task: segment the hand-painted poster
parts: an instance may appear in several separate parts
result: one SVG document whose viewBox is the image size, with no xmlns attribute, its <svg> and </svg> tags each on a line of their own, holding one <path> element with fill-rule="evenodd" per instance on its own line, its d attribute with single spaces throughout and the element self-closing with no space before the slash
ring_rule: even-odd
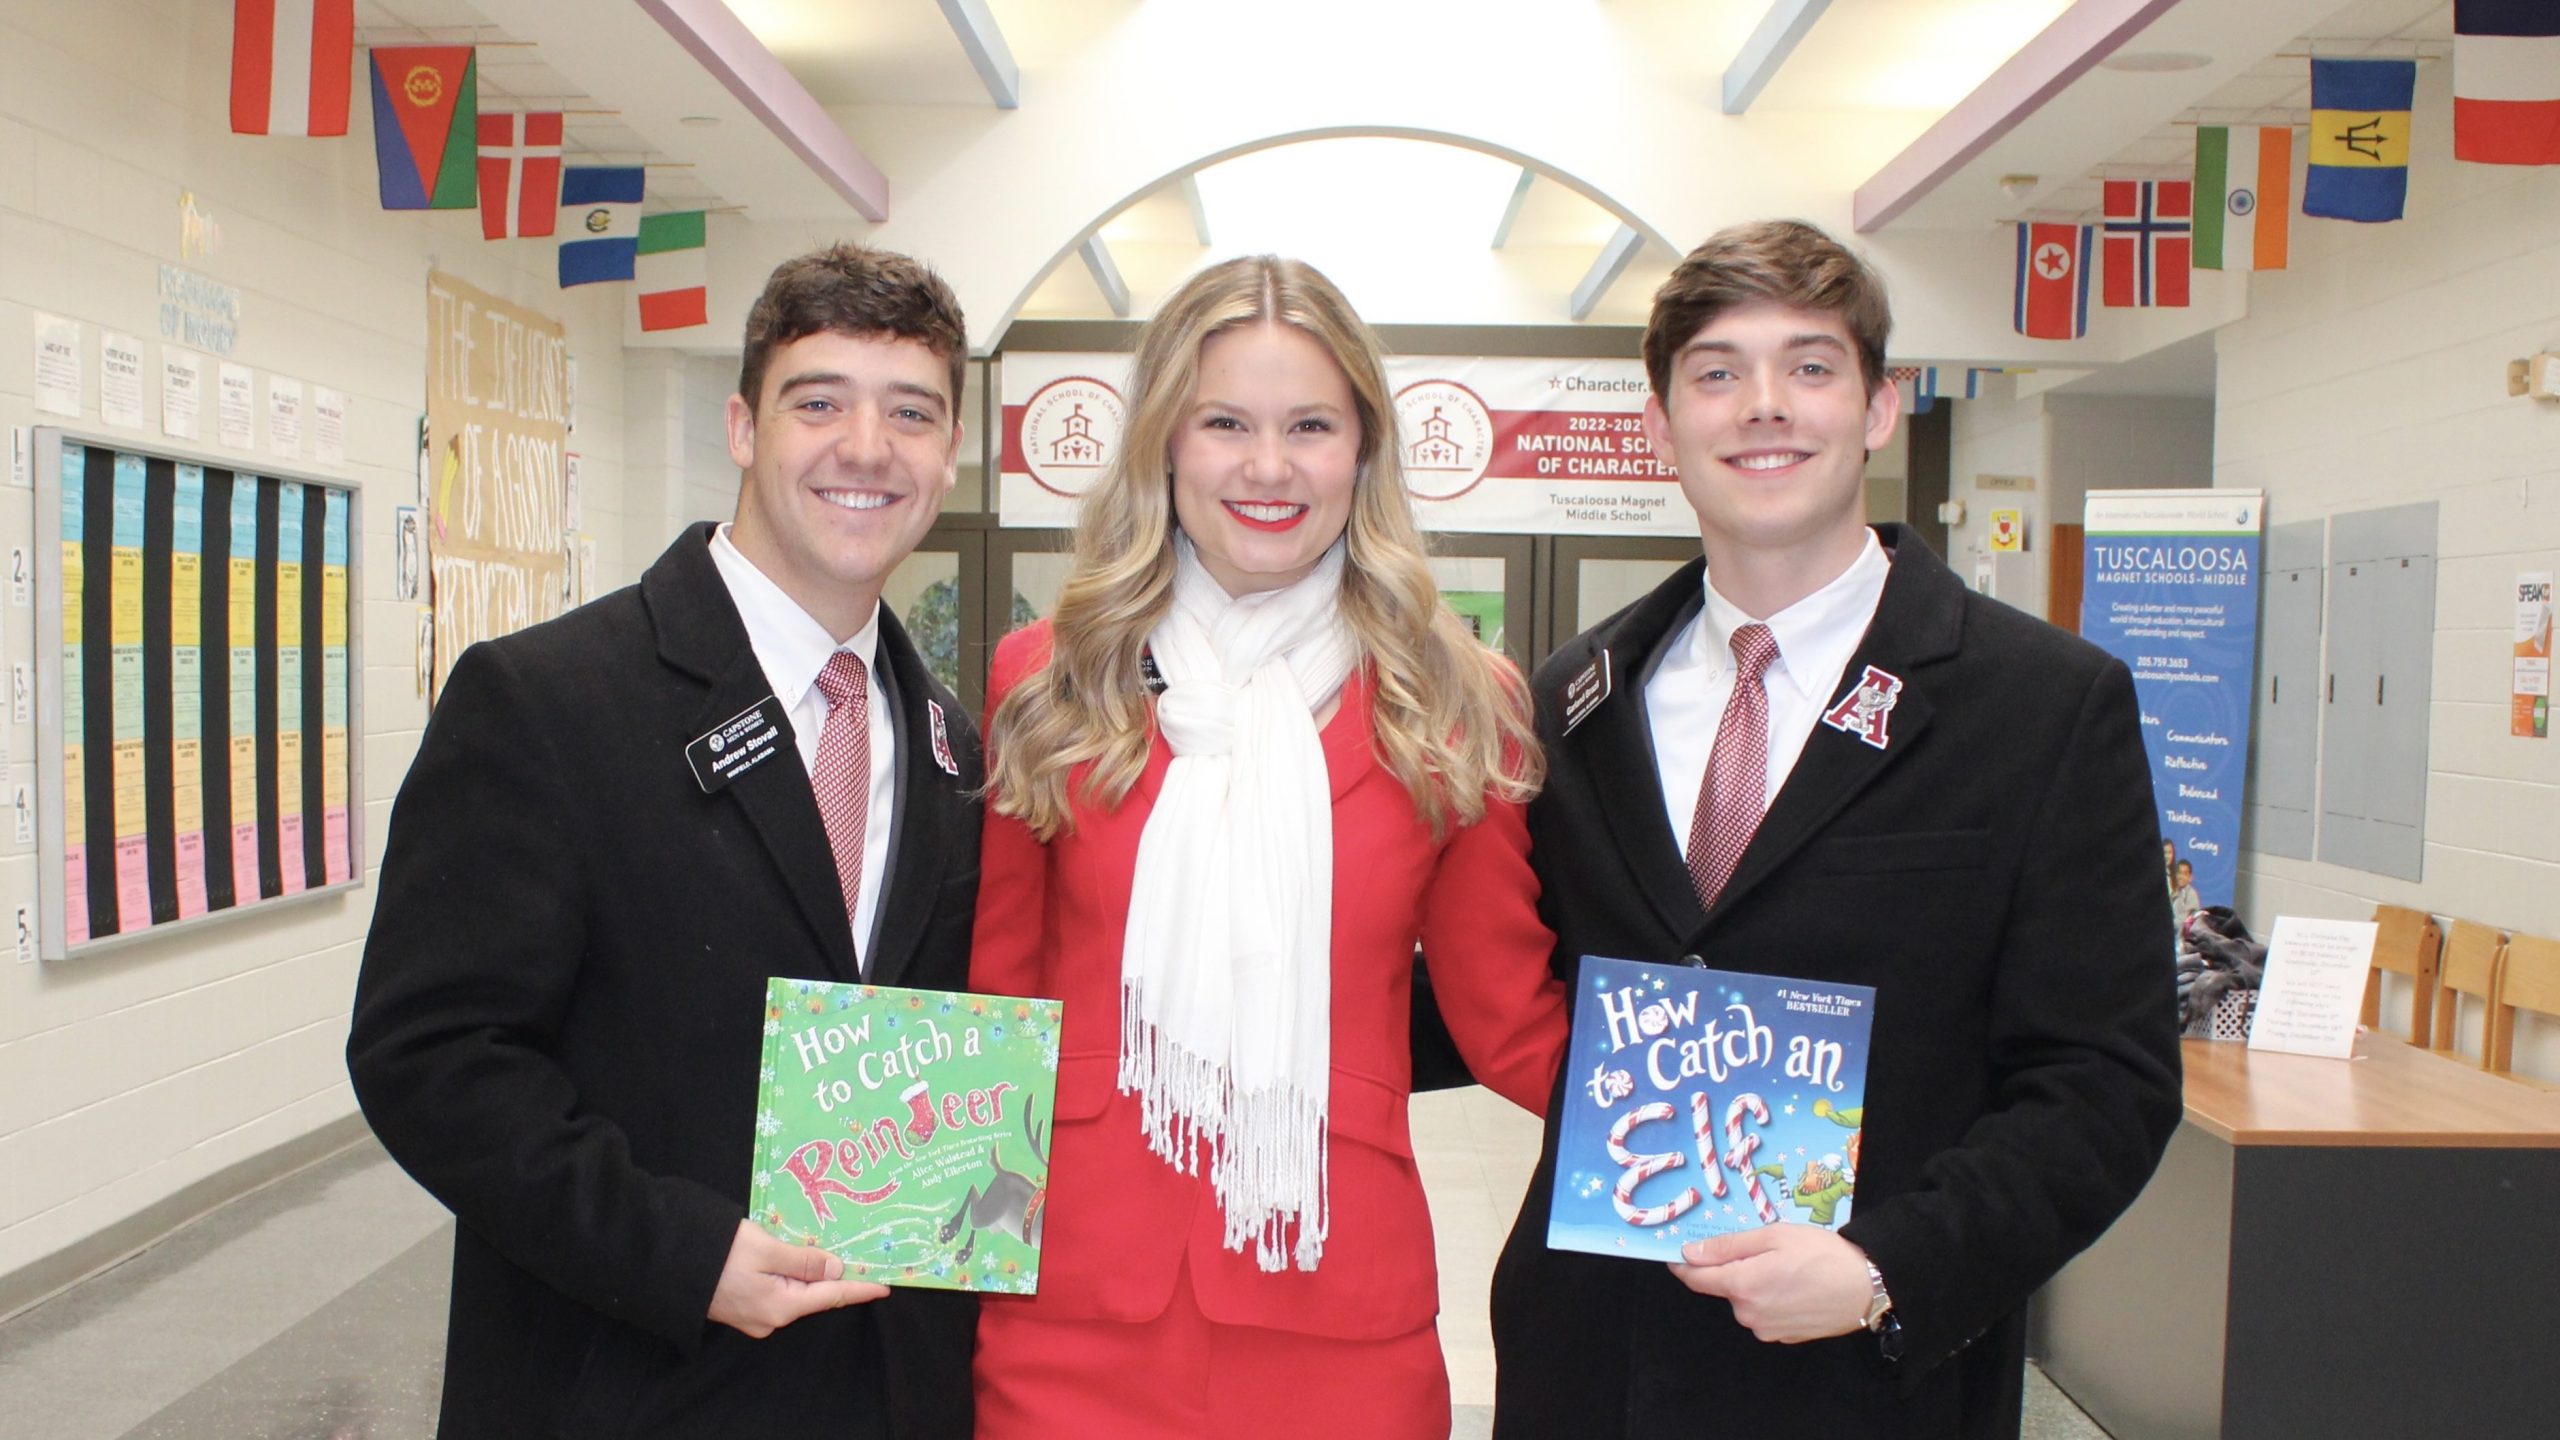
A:
<svg viewBox="0 0 2560 1440">
<path fill-rule="evenodd" d="M 2263 495 L 2256 490 L 2190 489 L 2157 491 L 2093 491 L 2087 494 L 2082 634 L 2132 669 L 2165 849 L 2164 882 L 2181 916 L 2198 906 L 2234 904 L 2253 687 Z"/>
<path fill-rule="evenodd" d="M 1696 522 L 1671 467 L 1655 458 L 1642 431 L 1641 412 L 1650 388 L 1636 360 L 1392 357 L 1386 362 L 1407 484 L 1425 529 L 1494 533 L 1695 535 Z M 1001 360 L 1003 405 L 998 509 L 1006 527 L 1071 526 L 1077 498 L 1106 471 L 1122 438 L 1129 357 L 1123 354 L 1012 352 Z"/>
<path fill-rule="evenodd" d="M 429 586 L 434 619 L 436 688 L 467 645 L 555 617 L 563 610 L 564 451 L 567 410 L 567 348 L 561 324 L 438 272 L 428 282 L 429 373 L 424 463 Z"/>
</svg>

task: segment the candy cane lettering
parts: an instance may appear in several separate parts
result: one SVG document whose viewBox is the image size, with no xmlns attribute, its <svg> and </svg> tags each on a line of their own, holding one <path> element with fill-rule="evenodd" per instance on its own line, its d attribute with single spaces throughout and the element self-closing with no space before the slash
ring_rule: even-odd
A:
<svg viewBox="0 0 2560 1440">
<path fill-rule="evenodd" d="M 1763 1223 L 1776 1223 L 1779 1218 L 1776 1206 L 1766 1195 L 1759 1175 L 1752 1162 L 1761 1143 L 1758 1134 L 1744 1132 L 1743 1123 L 1746 1112 L 1756 1124 L 1767 1125 L 1771 1114 L 1762 1098 L 1752 1092 L 1736 1096 L 1727 1109 L 1725 1127 L 1728 1147 L 1723 1157 L 1723 1165 L 1742 1178 L 1745 1192 Z"/>
<path fill-rule="evenodd" d="M 1685 1188 L 1663 1204 L 1639 1208 L 1633 1202 L 1634 1192 L 1647 1180 L 1688 1163 L 1686 1156 L 1677 1151 L 1645 1154 L 1630 1151 L 1624 1142 L 1637 1125 L 1674 1118 L 1675 1110 L 1670 1103 L 1658 1101 L 1637 1106 L 1620 1117 L 1608 1132 L 1606 1149 L 1610 1158 L 1625 1169 L 1613 1190 L 1613 1206 L 1624 1222 L 1645 1228 L 1665 1224 L 1698 1204 L 1701 1197 L 1695 1187 Z"/>
<path fill-rule="evenodd" d="M 1712 1160 L 1716 1153 L 1714 1137 L 1714 1109 L 1712 1099 L 1704 1090 L 1692 1093 L 1690 1101 L 1693 1132 L 1698 1144 L 1707 1192 L 1720 1200 L 1730 1193 L 1722 1171 Z"/>
</svg>

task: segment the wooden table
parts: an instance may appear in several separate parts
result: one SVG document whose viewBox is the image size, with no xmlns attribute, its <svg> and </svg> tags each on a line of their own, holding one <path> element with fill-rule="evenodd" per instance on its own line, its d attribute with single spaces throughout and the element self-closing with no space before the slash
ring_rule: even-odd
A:
<svg viewBox="0 0 2560 1440">
<path fill-rule="evenodd" d="M 2029 1344 L 2050 1377 L 2117 1440 L 2310 1440 L 2314 1437 L 2526 1436 L 2560 1433 L 2547 1373 L 2560 1358 L 2560 1095 L 2505 1081 L 2385 1035 L 2365 1034 L 2347 1061 L 2257 1052 L 2232 1043 L 2185 1042 L 2185 1116 L 2158 1173 L 2126 1216 L 2037 1296 Z"/>
</svg>

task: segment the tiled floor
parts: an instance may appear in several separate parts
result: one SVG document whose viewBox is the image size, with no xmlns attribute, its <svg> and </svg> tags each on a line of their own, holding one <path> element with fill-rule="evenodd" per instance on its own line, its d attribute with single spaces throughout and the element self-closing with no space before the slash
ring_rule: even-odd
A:
<svg viewBox="0 0 2560 1440">
<path fill-rule="evenodd" d="M 451 1221 L 370 1144 L 343 1153 L 221 1210 L 152 1250 L 0 1326 L 0 1438 L 31 1440 L 404 1440 L 432 1435 Z M 1443 1299 L 1442 1330 L 1457 1408 L 1454 1440 L 1488 1436 L 1493 1369 L 1485 1305 L 1491 1269 L 1538 1148 L 1538 1122 L 1485 1091 L 1470 1090 L 1419 1097 L 1414 1106 L 1414 1142 L 1438 1227 Z M 2105 1440 L 2104 1434 L 2031 1370 L 2025 1435 L 2031 1440 Z"/>
</svg>

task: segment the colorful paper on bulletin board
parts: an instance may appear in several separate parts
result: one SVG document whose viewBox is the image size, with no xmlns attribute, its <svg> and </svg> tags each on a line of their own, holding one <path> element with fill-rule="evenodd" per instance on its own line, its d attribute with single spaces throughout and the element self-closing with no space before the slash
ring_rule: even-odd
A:
<svg viewBox="0 0 2560 1440">
<path fill-rule="evenodd" d="M 2517 577 L 2512 692 L 2511 736 L 2526 738 L 2548 738 L 2549 729 L 2550 684 L 2553 643 L 2553 574 L 2549 572 L 2520 572 Z"/>
<path fill-rule="evenodd" d="M 2204 905 L 2233 904 L 2253 697 L 2263 496 L 2255 490 L 2092 491 L 2087 495 L 2082 635 L 2127 665 L 2133 676 L 2162 836 L 2192 868 L 2193 883 Z"/>
<path fill-rule="evenodd" d="M 564 454 L 567 410 L 567 348 L 561 323 L 438 272 L 428 280 L 427 462 L 430 478 L 429 596 L 435 618 L 435 686 L 466 646 L 557 616 L 562 606 Z"/>
<path fill-rule="evenodd" d="M 1695 515 L 1681 495 L 1675 470 L 1652 455 L 1641 424 L 1650 386 L 1638 360 L 1401 356 L 1388 359 L 1385 376 L 1394 398 L 1405 481 L 1423 529 L 1490 533 L 1695 535 Z M 1072 526 L 1077 499 L 1108 470 L 1122 438 L 1129 357 L 1121 354 L 1012 352 L 1002 362 L 998 511 L 1006 527 Z"/>
</svg>

